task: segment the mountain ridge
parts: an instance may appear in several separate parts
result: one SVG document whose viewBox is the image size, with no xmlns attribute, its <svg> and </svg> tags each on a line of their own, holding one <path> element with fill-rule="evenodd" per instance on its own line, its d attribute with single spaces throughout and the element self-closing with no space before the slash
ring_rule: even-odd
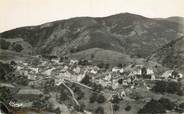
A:
<svg viewBox="0 0 184 114">
<path fill-rule="evenodd" d="M 148 18 L 143 16 L 138 15 L 129 13 L 122 13 L 118 14 L 105 17 L 79 17 L 62 20 L 46 23 L 40 25 L 34 26 L 30 26 L 18 28 L 0 33 L 0 37 L 5 40 L 10 39 L 15 39 L 19 38 L 23 40 L 23 42 L 29 43 L 33 47 L 29 48 L 34 54 L 46 54 L 50 55 L 63 56 L 65 55 L 70 56 L 82 52 L 92 49 L 99 48 L 102 52 L 106 50 L 112 51 L 130 56 L 130 58 L 136 59 L 137 58 L 145 58 L 149 56 L 156 50 L 181 36 L 184 32 L 183 30 L 184 26 L 173 17 L 161 19 Z M 21 44 L 21 42 L 18 43 Z"/>
</svg>

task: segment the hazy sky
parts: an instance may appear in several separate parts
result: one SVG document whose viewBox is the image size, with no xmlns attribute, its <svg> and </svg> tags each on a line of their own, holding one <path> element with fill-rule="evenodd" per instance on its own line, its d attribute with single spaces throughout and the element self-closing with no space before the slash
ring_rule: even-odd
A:
<svg viewBox="0 0 184 114">
<path fill-rule="evenodd" d="M 30 25 L 34 25 L 41 24 L 47 22 L 64 19 L 72 17 L 81 16 L 93 16 L 97 17 L 102 16 L 106 16 L 123 12 L 128 12 L 142 15 L 148 17 L 160 17 L 179 16 L 183 16 L 184 18 L 184 0 L 0 0 L 0 32 L 18 27 Z"/>
</svg>

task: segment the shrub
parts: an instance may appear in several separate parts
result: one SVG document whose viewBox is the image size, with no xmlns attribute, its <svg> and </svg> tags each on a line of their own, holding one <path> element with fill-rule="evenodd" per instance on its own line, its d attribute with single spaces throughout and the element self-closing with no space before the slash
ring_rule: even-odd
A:
<svg viewBox="0 0 184 114">
<path fill-rule="evenodd" d="M 32 105 L 34 108 L 38 108 L 41 109 L 45 107 L 46 107 L 47 104 L 46 104 L 44 100 L 36 100 L 35 102 L 34 100 Z"/>
<path fill-rule="evenodd" d="M 104 114 L 104 108 L 103 107 L 99 107 L 95 110 L 95 114 Z"/>
<path fill-rule="evenodd" d="M 131 110 L 131 106 L 128 105 L 125 109 L 126 111 L 130 111 Z"/>
</svg>

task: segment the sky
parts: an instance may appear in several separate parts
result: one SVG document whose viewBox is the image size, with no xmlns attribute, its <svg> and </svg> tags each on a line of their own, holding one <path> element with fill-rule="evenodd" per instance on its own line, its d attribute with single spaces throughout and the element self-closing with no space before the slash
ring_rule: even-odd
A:
<svg viewBox="0 0 184 114">
<path fill-rule="evenodd" d="M 96 17 L 102 17 L 111 15 L 121 13 L 127 12 L 137 14 L 148 17 L 153 18 L 160 18 L 158 17 L 164 18 L 172 16 L 180 16 L 184 17 L 184 0 L 0 0 L 0 32 L 19 27 L 26 26 L 42 24 L 48 22 L 65 19 L 73 17 L 87 16 Z"/>
</svg>

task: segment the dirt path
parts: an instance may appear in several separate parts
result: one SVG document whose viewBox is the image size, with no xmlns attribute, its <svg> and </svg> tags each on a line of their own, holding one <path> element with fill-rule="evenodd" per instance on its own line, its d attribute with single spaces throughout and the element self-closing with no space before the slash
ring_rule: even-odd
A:
<svg viewBox="0 0 184 114">
<path fill-rule="evenodd" d="M 67 88 L 65 89 L 69 89 L 68 90 L 72 96 L 73 100 L 75 103 L 75 104 L 79 106 L 79 104 L 75 97 L 73 90 L 70 88 L 63 82 L 62 84 Z"/>
</svg>

